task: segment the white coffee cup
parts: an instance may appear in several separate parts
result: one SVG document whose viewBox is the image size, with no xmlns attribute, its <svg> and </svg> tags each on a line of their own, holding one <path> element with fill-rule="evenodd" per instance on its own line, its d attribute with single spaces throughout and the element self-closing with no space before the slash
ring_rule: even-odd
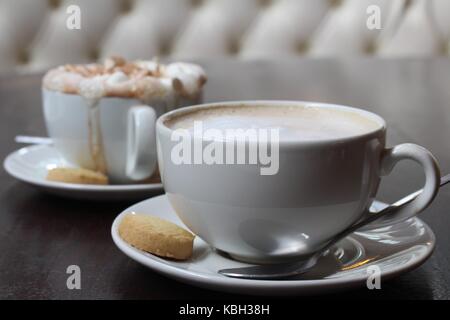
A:
<svg viewBox="0 0 450 320">
<path fill-rule="evenodd" d="M 155 124 L 157 117 L 172 108 L 200 103 L 200 96 L 194 99 L 183 98 L 179 100 L 177 106 L 169 105 L 168 101 L 158 98 L 148 101 L 144 106 L 140 100 L 127 98 L 104 97 L 96 101 L 92 101 L 76 94 L 67 94 L 57 91 L 42 89 L 44 115 L 48 133 L 53 141 L 56 148 L 70 164 L 91 170 L 104 171 L 109 177 L 111 182 L 119 184 L 135 183 L 150 178 L 155 172 L 157 168 L 156 142 L 155 135 Z"/>
<path fill-rule="evenodd" d="M 425 148 L 412 144 L 404 144 L 386 149 L 386 122 L 380 117 L 364 110 L 338 105 L 306 102 L 270 101 L 239 101 L 195 106 L 172 111 L 160 117 L 157 123 L 158 155 L 162 180 L 170 203 L 184 223 L 196 234 L 212 246 L 240 260 L 263 263 L 293 260 L 317 251 L 332 237 L 371 213 L 369 209 L 375 197 L 381 177 L 389 173 L 397 162 L 404 159 L 414 160 L 423 166 L 426 178 L 423 192 L 407 208 L 407 212 L 402 212 L 402 217 L 412 216 L 425 209 L 435 197 L 439 187 L 440 172 L 435 159 Z M 174 129 L 167 123 L 181 115 L 217 107 L 237 107 L 290 106 L 307 106 L 354 113 L 375 123 L 375 129 L 365 133 L 342 138 L 333 138 L 314 141 L 279 141 L 279 172 L 274 175 L 261 175 L 260 165 L 180 164 L 173 161 L 172 152 L 179 142 L 173 139 Z M 199 138 L 192 136 L 192 145 Z"/>
</svg>

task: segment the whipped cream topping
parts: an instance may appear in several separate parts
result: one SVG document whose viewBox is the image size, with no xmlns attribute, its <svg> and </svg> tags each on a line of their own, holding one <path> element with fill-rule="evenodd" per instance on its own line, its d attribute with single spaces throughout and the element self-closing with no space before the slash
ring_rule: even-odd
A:
<svg viewBox="0 0 450 320">
<path fill-rule="evenodd" d="M 200 95 L 207 80 L 205 71 L 198 65 L 180 62 L 164 65 L 154 61 L 134 61 L 130 62 L 120 57 L 113 57 L 105 60 L 103 64 L 67 65 L 58 67 L 47 72 L 43 80 L 43 87 L 49 90 L 72 94 L 77 94 L 90 99 L 97 99 L 103 97 L 115 97 L 134 98 L 148 101 L 157 98 L 166 99 L 170 97 L 196 98 Z"/>
</svg>

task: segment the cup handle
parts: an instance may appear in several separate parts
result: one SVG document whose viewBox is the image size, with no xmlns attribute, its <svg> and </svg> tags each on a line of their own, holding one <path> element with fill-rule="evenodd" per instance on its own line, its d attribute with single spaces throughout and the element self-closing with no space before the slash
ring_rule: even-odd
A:
<svg viewBox="0 0 450 320">
<path fill-rule="evenodd" d="M 127 146 L 126 173 L 127 177 L 135 181 L 143 180 L 151 177 L 155 170 L 157 162 L 156 157 L 156 148 L 155 125 L 157 117 L 155 110 L 149 106 L 142 105 L 133 107 L 128 111 L 127 138 Z"/>
<path fill-rule="evenodd" d="M 393 204 L 389 210 L 390 213 L 360 229 L 358 231 L 370 230 L 389 226 L 413 217 L 428 207 L 437 194 L 440 186 L 440 169 L 434 156 L 426 149 L 418 145 L 408 143 L 399 145 L 389 149 L 385 149 L 382 154 L 380 166 L 380 175 L 384 176 L 388 175 L 399 161 L 408 159 L 417 162 L 423 167 L 425 175 L 425 184 L 421 192 L 418 192 Z M 372 211 L 369 215 L 374 213 Z"/>
</svg>

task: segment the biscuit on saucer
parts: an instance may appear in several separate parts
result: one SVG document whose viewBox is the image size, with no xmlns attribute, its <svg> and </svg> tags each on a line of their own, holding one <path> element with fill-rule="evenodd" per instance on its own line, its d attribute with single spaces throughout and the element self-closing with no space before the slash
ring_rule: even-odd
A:
<svg viewBox="0 0 450 320">
<path fill-rule="evenodd" d="M 172 223 L 154 216 L 131 213 L 124 216 L 120 223 L 118 231 L 122 239 L 136 248 L 156 255 L 162 257 L 180 260 L 187 260 L 192 256 L 193 248 L 194 235 L 188 231 Z"/>
<path fill-rule="evenodd" d="M 48 171 L 47 178 L 45 178 L 49 181 L 60 182 L 76 184 L 97 185 L 108 185 L 108 177 L 101 173 L 85 169 L 77 168 L 55 168 Z"/>
</svg>

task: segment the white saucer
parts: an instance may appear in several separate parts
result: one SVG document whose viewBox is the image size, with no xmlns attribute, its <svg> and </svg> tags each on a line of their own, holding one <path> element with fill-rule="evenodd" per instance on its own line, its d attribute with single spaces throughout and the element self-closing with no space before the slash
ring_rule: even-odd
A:
<svg viewBox="0 0 450 320">
<path fill-rule="evenodd" d="M 218 269 L 244 266 L 248 265 L 233 260 L 226 256 L 215 251 L 202 240 L 197 237 L 194 244 L 194 254 L 192 259 L 187 262 L 179 262 L 163 259 L 134 248 L 122 240 L 118 234 L 118 225 L 123 215 L 132 212 L 155 215 L 185 227 L 169 204 L 167 197 L 163 195 L 139 203 L 127 209 L 116 218 L 112 226 L 112 237 L 115 243 L 121 251 L 134 260 L 162 274 L 180 281 L 212 290 L 255 295 L 302 295 L 322 293 L 329 293 L 335 290 L 366 286 L 368 275 L 368 266 L 377 265 L 381 271 L 381 284 L 388 279 L 416 268 L 430 256 L 435 246 L 435 237 L 431 229 L 417 217 L 394 226 L 362 233 L 355 233 L 343 240 L 326 256 L 319 261 L 317 267 L 300 278 L 293 280 L 272 281 L 232 279 L 218 274 Z M 380 209 L 385 204 L 375 203 L 376 209 Z"/>
<path fill-rule="evenodd" d="M 48 170 L 56 167 L 65 166 L 70 166 L 58 152 L 52 146 L 42 145 L 36 145 L 23 148 L 10 154 L 4 161 L 4 168 L 9 174 L 17 179 L 37 187 L 42 190 L 54 194 L 70 198 L 90 200 L 136 200 L 143 199 L 162 193 L 163 188 L 161 184 L 112 185 L 102 186 L 72 184 L 47 181 L 45 178 Z"/>
</svg>

